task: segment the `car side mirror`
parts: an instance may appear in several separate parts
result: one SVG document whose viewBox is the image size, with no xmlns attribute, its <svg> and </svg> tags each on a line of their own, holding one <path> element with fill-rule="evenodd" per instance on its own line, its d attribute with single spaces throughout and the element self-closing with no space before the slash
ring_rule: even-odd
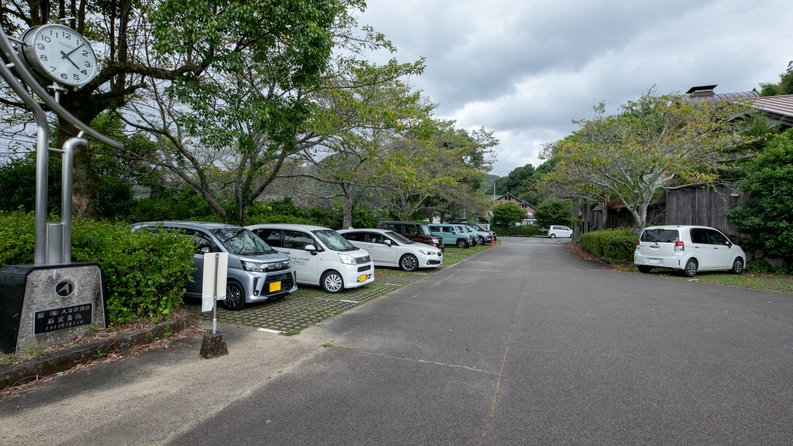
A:
<svg viewBox="0 0 793 446">
<path fill-rule="evenodd" d="M 207 246 L 203 246 L 200 248 L 200 252 L 206 254 L 206 253 L 210 253 L 212 252 L 211 247 Z"/>
<path fill-rule="evenodd" d="M 317 250 L 315 246 L 311 244 L 307 244 L 309 245 L 305 245 L 304 249 L 310 252 L 311 252 L 312 255 L 316 255 L 317 254 Z"/>
<path fill-rule="evenodd" d="M 384 242 L 384 244 L 390 247 L 392 246 L 392 241 L 389 239 L 385 239 Z"/>
</svg>

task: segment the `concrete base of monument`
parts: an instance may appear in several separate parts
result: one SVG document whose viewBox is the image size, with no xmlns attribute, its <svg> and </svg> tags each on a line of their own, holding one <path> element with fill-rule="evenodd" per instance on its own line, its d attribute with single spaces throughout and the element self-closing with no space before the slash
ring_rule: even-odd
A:
<svg viewBox="0 0 793 446">
<path fill-rule="evenodd" d="M 0 311 L 4 315 L 0 337 L 0 345 L 4 353 L 22 352 L 27 349 L 44 347 L 70 339 L 92 327 L 107 328 L 106 294 L 101 269 L 96 263 L 66 263 L 50 265 L 10 265 L 0 268 Z"/>
<path fill-rule="evenodd" d="M 200 353 L 204 359 L 210 359 L 225 355 L 228 355 L 228 350 L 224 334 L 220 333 L 208 333 L 204 334 Z"/>
</svg>

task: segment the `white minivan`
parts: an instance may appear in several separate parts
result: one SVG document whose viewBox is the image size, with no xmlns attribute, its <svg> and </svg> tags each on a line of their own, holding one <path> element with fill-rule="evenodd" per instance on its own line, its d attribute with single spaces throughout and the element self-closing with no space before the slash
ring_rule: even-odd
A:
<svg viewBox="0 0 793 446">
<path fill-rule="evenodd" d="M 353 245 L 338 233 L 331 229 L 317 226 L 297 224 L 260 224 L 246 227 L 271 246 L 289 255 L 292 266 L 296 272 L 296 280 L 298 284 L 319 285 L 328 293 L 339 293 L 345 289 L 356 288 L 374 281 L 374 265 L 368 252 Z"/>
</svg>

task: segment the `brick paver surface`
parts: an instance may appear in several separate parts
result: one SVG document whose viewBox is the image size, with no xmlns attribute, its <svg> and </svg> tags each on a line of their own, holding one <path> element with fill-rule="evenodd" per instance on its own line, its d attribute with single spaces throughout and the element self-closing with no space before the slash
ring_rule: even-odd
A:
<svg viewBox="0 0 793 446">
<path fill-rule="evenodd" d="M 375 281 L 365 286 L 345 291 L 336 295 L 326 293 L 319 287 L 299 286 L 299 290 L 287 297 L 271 302 L 248 304 L 240 311 L 229 311 L 219 304 L 217 311 L 218 323 L 240 326 L 248 326 L 286 332 L 294 330 L 301 330 L 347 310 L 389 293 L 408 284 L 422 279 L 432 274 L 434 270 L 421 271 L 409 273 L 394 269 L 377 268 L 375 272 Z M 210 312 L 201 313 L 200 301 L 192 299 L 185 302 L 185 307 L 191 315 L 205 321 L 211 321 L 214 313 Z"/>
</svg>

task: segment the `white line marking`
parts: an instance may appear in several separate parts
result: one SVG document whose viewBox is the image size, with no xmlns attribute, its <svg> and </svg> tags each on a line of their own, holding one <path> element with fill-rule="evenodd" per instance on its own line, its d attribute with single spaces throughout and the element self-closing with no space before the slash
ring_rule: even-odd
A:
<svg viewBox="0 0 793 446">
<path fill-rule="evenodd" d="M 263 332 L 278 334 L 284 333 L 281 331 L 275 330 L 263 328 L 259 328 L 256 330 Z"/>
</svg>

